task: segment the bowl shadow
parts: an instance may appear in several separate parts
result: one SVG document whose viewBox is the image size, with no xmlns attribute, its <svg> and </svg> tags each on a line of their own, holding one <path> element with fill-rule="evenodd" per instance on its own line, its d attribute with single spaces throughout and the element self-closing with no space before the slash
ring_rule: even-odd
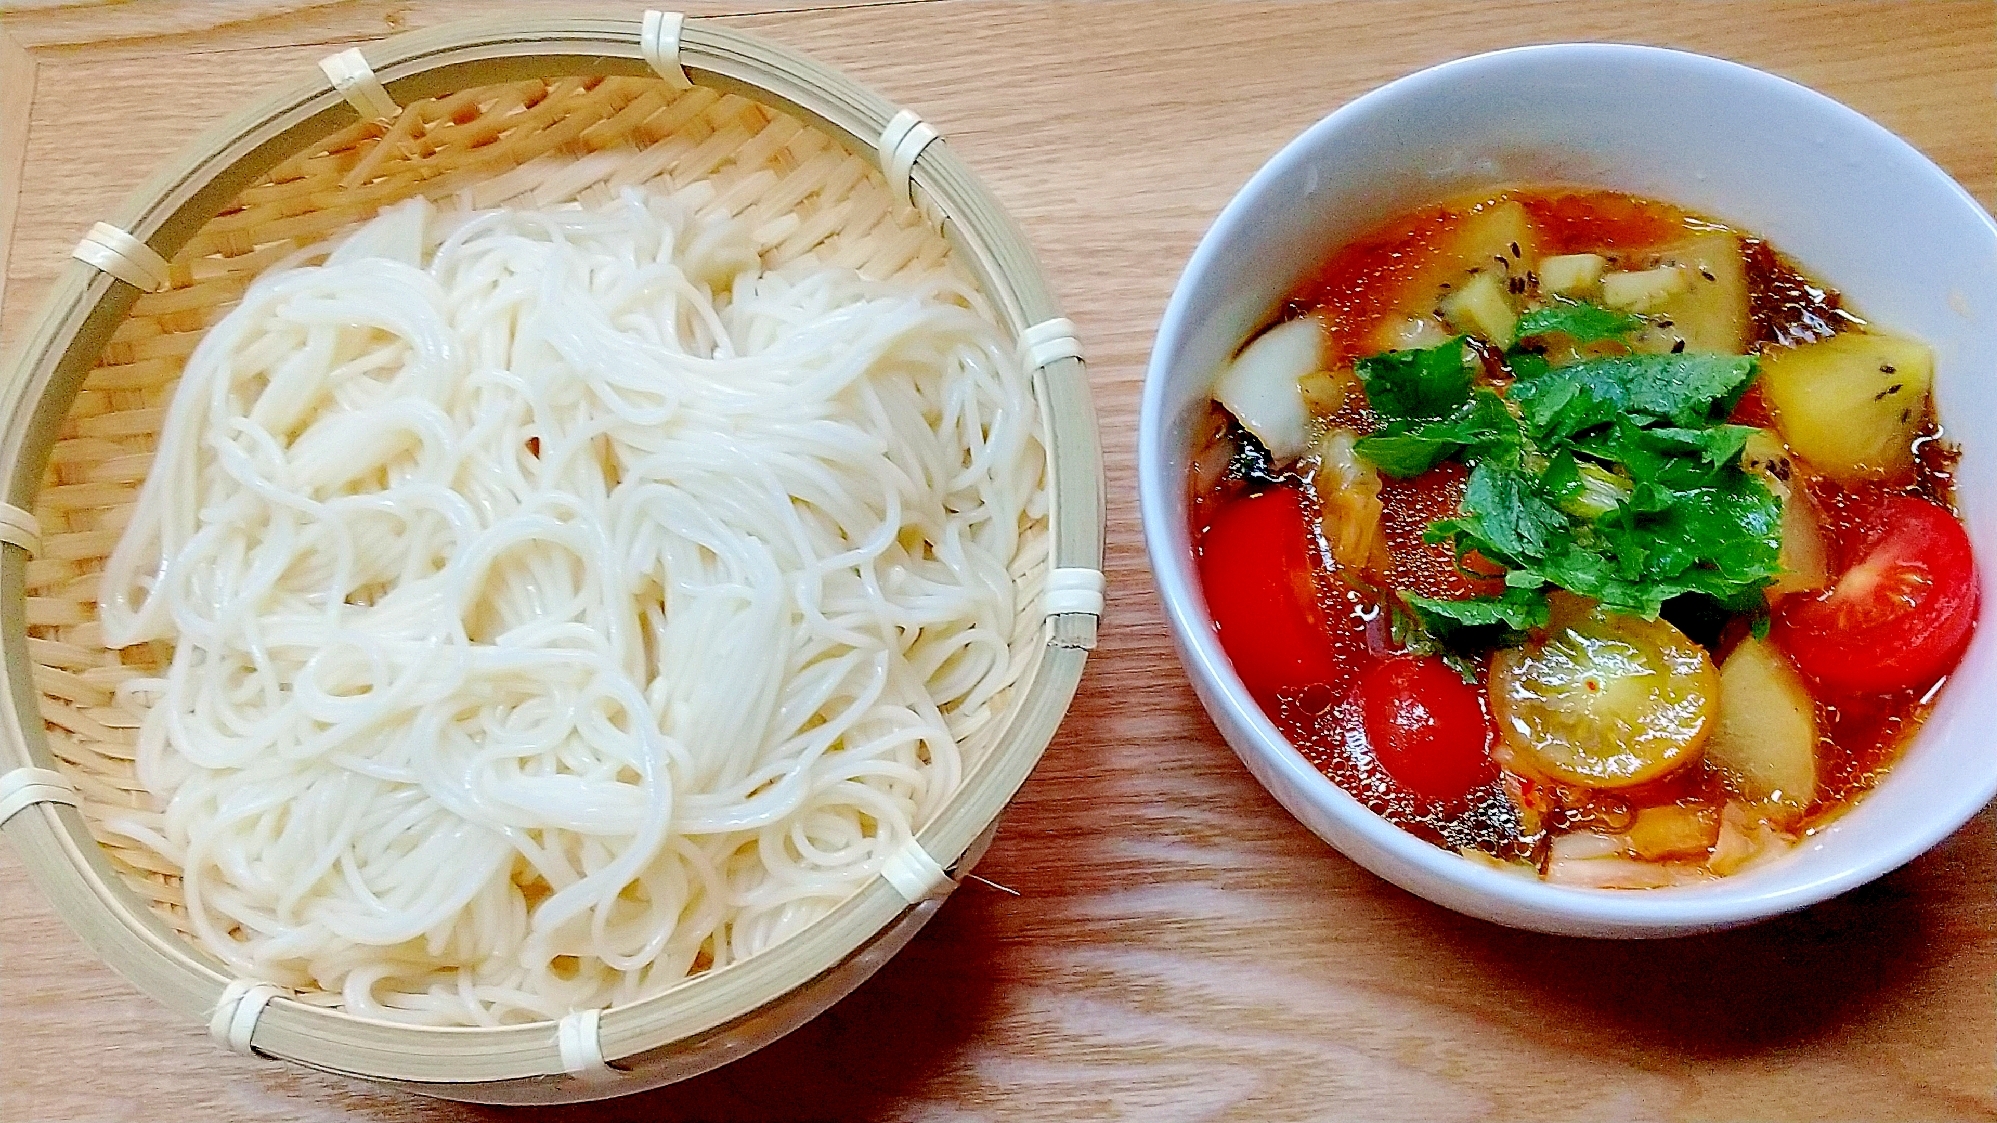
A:
<svg viewBox="0 0 1997 1123">
<path fill-rule="evenodd" d="M 1711 1062 L 1798 1046 L 1852 1029 L 1927 972 L 1943 969 L 1944 949 L 1931 937 L 1944 921 L 1918 876 L 1903 870 L 1805 910 L 1724 932 L 1654 940 L 1623 940 L 1558 937 L 1501 927 L 1431 906 L 1439 946 L 1503 986 L 1543 1025 L 1560 1025 L 1564 1015 L 1621 1048 Z"/>
</svg>

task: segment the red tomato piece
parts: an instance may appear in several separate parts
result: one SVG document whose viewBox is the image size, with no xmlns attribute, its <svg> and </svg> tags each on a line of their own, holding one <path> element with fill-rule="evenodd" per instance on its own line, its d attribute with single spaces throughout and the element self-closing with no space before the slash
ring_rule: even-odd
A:
<svg viewBox="0 0 1997 1123">
<path fill-rule="evenodd" d="M 1423 535 L 1433 521 L 1460 516 L 1469 473 L 1467 468 L 1455 461 L 1443 461 L 1419 476 L 1406 479 L 1382 477 L 1380 497 L 1384 507 L 1382 522 L 1391 565 L 1383 580 L 1394 589 L 1437 599 L 1458 599 L 1478 595 L 1496 595 L 1504 590 L 1502 580 L 1471 576 L 1458 567 L 1453 547 L 1447 543 L 1427 543 Z M 1501 576 L 1503 571 L 1491 566 L 1490 572 Z"/>
<path fill-rule="evenodd" d="M 1840 551 L 1846 567 L 1831 587 L 1813 596 L 1791 596 L 1775 612 L 1771 633 L 1804 673 L 1833 690 L 1854 694 L 1891 692 L 1929 685 L 1953 668 L 1971 637 L 1980 605 L 1972 545 L 1963 527 L 1946 508 L 1925 499 L 1897 494 L 1867 508 L 1853 520 L 1851 536 Z"/>
<path fill-rule="evenodd" d="M 1198 561 L 1203 592 L 1223 649 L 1252 695 L 1271 706 L 1278 694 L 1320 683 L 1342 685 L 1349 675 L 1350 656 L 1336 644 L 1318 594 L 1310 545 L 1310 529 L 1299 490 L 1282 486 L 1223 504 L 1200 540 Z"/>
<path fill-rule="evenodd" d="M 1399 783 L 1425 799 L 1440 802 L 1459 801 L 1473 789 L 1496 778 L 1497 770 L 1491 754 L 1494 730 L 1479 690 L 1434 656 L 1400 655 L 1381 661 L 1357 681 L 1354 692 L 1365 735 L 1379 764 Z"/>
<path fill-rule="evenodd" d="M 1737 403 L 1729 418 L 1730 423 L 1766 428 L 1773 424 L 1772 416 L 1762 392 L 1761 385 L 1757 382 L 1749 386 Z"/>
</svg>

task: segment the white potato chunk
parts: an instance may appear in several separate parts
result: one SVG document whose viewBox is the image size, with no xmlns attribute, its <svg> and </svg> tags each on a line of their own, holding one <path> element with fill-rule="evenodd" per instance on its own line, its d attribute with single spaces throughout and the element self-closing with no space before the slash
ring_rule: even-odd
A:
<svg viewBox="0 0 1997 1123">
<path fill-rule="evenodd" d="M 1817 470 L 1844 484 L 1867 480 L 1900 481 L 1913 474 L 1912 443 L 1925 419 L 1933 372 L 1932 352 L 1921 342 L 1885 334 L 1848 332 L 1796 347 L 1768 349 L 1761 357 L 1761 387 L 1787 445 Z"/>
<path fill-rule="evenodd" d="M 1324 367 L 1325 336 L 1321 321 L 1309 316 L 1275 325 L 1253 340 L 1221 373 L 1214 386 L 1213 397 L 1229 410 L 1240 424 L 1259 439 L 1278 462 L 1293 461 L 1310 446 L 1309 414 L 1300 380 Z"/>
<path fill-rule="evenodd" d="M 1797 488 L 1782 495 L 1783 509 L 1782 537 L 1779 557 L 1781 572 L 1767 591 L 1771 597 L 1822 589 L 1830 580 L 1828 550 L 1814 504 L 1807 491 Z"/>
<path fill-rule="evenodd" d="M 1376 341 L 1385 341 L 1382 350 L 1411 350 L 1424 349 L 1442 344 L 1452 338 L 1451 333 L 1434 314 L 1424 316 L 1408 315 L 1391 322 L 1374 335 Z"/>
<path fill-rule="evenodd" d="M 1583 253 L 1547 257 L 1540 261 L 1536 270 L 1539 291 L 1544 294 L 1557 294 L 1577 297 L 1585 294 L 1601 281 L 1607 261 L 1601 254 Z"/>
<path fill-rule="evenodd" d="M 1771 643 L 1750 638 L 1739 643 L 1720 668 L 1719 719 L 1706 749 L 1707 759 L 1724 772 L 1747 799 L 1804 807 L 1814 798 L 1817 776 L 1815 751 L 1818 737 L 1814 704 L 1800 676 Z"/>
<path fill-rule="evenodd" d="M 1634 312 L 1647 312 L 1659 307 L 1672 297 L 1687 291 L 1690 287 L 1686 270 L 1677 266 L 1662 266 L 1655 269 L 1609 273 L 1600 278 L 1604 303 L 1611 307 Z"/>
</svg>

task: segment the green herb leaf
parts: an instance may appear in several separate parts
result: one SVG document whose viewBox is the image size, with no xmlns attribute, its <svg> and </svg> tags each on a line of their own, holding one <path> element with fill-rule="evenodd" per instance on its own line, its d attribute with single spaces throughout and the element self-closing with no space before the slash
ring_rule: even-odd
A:
<svg viewBox="0 0 1997 1123">
<path fill-rule="evenodd" d="M 1556 586 L 1596 599 L 1610 610 L 1656 619 L 1664 602 L 1691 593 L 1711 598 L 1734 612 L 1766 613 L 1764 589 L 1779 572 L 1781 504 L 1758 478 L 1741 470 L 1740 459 L 1751 428 L 1722 423 L 1758 371 L 1753 357 L 1688 354 L 1612 356 L 1552 367 L 1544 355 L 1515 351 L 1506 358 L 1514 380 L 1502 396 L 1475 385 L 1477 359 L 1460 337 L 1438 348 L 1381 355 L 1356 364 L 1383 429 L 1358 443 L 1357 452 L 1390 476 L 1414 476 L 1453 456 L 1471 465 L 1458 516 L 1431 522 L 1424 540 L 1450 543 L 1459 558 L 1474 553 L 1505 568 L 1503 594 L 1457 602 L 1403 596 L 1422 634 L 1457 651 L 1544 624 L 1547 593 Z M 1560 333 L 1596 342 L 1641 323 L 1637 319 L 1576 302 L 1564 302 L 1521 318 L 1521 335 Z"/>
<path fill-rule="evenodd" d="M 1480 461 L 1471 470 L 1462 502 L 1464 516 L 1433 522 L 1423 536 L 1432 543 L 1454 536 L 1459 556 L 1474 549 L 1500 564 L 1516 569 L 1528 566 L 1531 559 L 1542 557 L 1570 532 L 1569 519 L 1547 498 L 1536 475 L 1521 465 L 1492 458 Z"/>
<path fill-rule="evenodd" d="M 1481 669 L 1476 660 L 1465 656 L 1461 650 L 1446 644 L 1433 633 L 1418 614 L 1395 597 L 1387 597 L 1386 604 L 1389 615 L 1391 641 L 1396 648 L 1407 653 L 1437 657 L 1458 674 L 1466 684 L 1481 686 Z M 1458 638 L 1467 638 L 1471 635 L 1444 621 L 1444 628 Z"/>
<path fill-rule="evenodd" d="M 1357 440 L 1354 451 L 1387 474 L 1401 479 L 1419 475 L 1443 460 L 1458 456 L 1475 458 L 1493 455 L 1506 448 L 1517 449 L 1522 438 L 1518 422 L 1495 392 L 1480 388 L 1445 420 L 1422 423 L 1394 422 L 1379 434 Z"/>
<path fill-rule="evenodd" d="M 1611 356 L 1555 367 L 1539 363 L 1512 363 L 1515 381 L 1507 393 L 1508 400 L 1519 407 L 1530 434 L 1544 445 L 1566 439 L 1624 417 L 1644 423 L 1663 423 L 1680 428 L 1704 428 L 1723 418 L 1754 378 L 1758 363 L 1753 357 L 1692 354 Z"/>
<path fill-rule="evenodd" d="M 1460 600 L 1443 600 L 1402 593 L 1402 598 L 1432 643 L 1460 652 L 1519 643 L 1528 630 L 1546 625 L 1550 609 L 1543 590 L 1509 589 L 1496 597 L 1477 597 Z M 1458 667 L 1468 681 L 1474 681 L 1474 667 L 1467 664 Z"/>
<path fill-rule="evenodd" d="M 1391 351 L 1356 361 L 1354 369 L 1363 383 L 1369 406 L 1385 422 L 1442 420 L 1469 401 L 1477 364 L 1460 336 L 1436 347 L 1403 351 Z"/>
<path fill-rule="evenodd" d="M 1517 631 L 1544 626 L 1549 618 L 1549 609 L 1545 594 L 1538 590 L 1509 589 L 1496 597 L 1476 597 L 1458 600 L 1444 600 L 1403 593 L 1403 598 L 1425 627 L 1434 632 L 1439 622 L 1444 629 L 1451 627 L 1484 627 L 1498 625 Z"/>
<path fill-rule="evenodd" d="M 1529 311 L 1519 317 L 1513 332 L 1519 338 L 1557 334 L 1566 336 L 1576 344 L 1586 344 L 1621 338 L 1641 328 L 1645 320 L 1633 314 L 1609 309 L 1590 303 L 1555 297 L 1551 303 Z"/>
<path fill-rule="evenodd" d="M 1779 571 L 1781 505 L 1759 480 L 1730 468 L 1695 488 L 1667 493 L 1658 510 L 1644 514 L 1621 509 L 1558 539 L 1507 577 L 1534 577 L 1601 601 L 1612 610 L 1655 619 L 1663 602 L 1688 591 L 1712 595 L 1737 611 L 1751 610 L 1765 603 L 1761 590 Z"/>
<path fill-rule="evenodd" d="M 1781 505 L 1760 481 L 1732 464 L 1709 464 L 1704 451 L 1729 446 L 1734 436 L 1722 434 L 1705 443 L 1639 428 L 1624 419 L 1581 451 L 1621 465 L 1631 476 L 1630 492 L 1623 502 L 1583 503 L 1589 478 L 1610 474 L 1574 455 L 1576 445 L 1560 448 L 1536 473 L 1524 458 L 1482 460 L 1472 470 L 1459 517 L 1433 522 L 1424 536 L 1431 541 L 1452 540 L 1459 556 L 1475 551 L 1507 567 L 1506 582 L 1512 589 L 1539 590 L 1549 583 L 1599 600 L 1612 610 L 1655 618 L 1663 601 L 1686 592 L 1701 592 L 1735 604 L 1759 603 L 1761 590 L 1779 571 Z"/>
</svg>

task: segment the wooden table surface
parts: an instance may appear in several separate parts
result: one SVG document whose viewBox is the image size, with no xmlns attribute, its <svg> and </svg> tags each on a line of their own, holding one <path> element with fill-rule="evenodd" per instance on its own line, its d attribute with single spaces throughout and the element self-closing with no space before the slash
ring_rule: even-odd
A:
<svg viewBox="0 0 1997 1123">
<path fill-rule="evenodd" d="M 898 959 L 833 1011 L 762 1053 L 682 1086 L 544 1116 L 572 1120 L 925 1119 L 1945 1119 L 1997 1117 L 1997 818 L 1991 810 L 1907 869 L 1806 913 L 1720 936 L 1637 944 L 1545 938 L 1462 919 L 1382 883 L 1318 842 L 1254 783 L 1205 718 L 1176 663 L 1143 559 L 1132 464 L 1138 392 L 1152 334 L 1178 272 L 1213 214 L 1264 159 L 1313 120 L 1371 87 L 1439 60 L 1524 42 L 1604 38 L 1676 46 L 1736 59 L 1805 82 L 1879 120 L 1935 159 L 1987 207 L 1997 200 L 1997 7 L 1989 3 L 1364 3 L 1255 7 L 1228 3 L 1020 5 L 918 0 L 775 11 L 754 3 L 693 4 L 841 67 L 936 124 L 1024 225 L 1088 345 L 1110 481 L 1108 625 L 1068 721 L 1006 818 L 981 872 L 1018 896 L 970 883 Z M 0 19 L 0 343 L 17 343 L 71 245 L 163 158 L 257 89 L 340 47 L 471 13 L 628 11 L 642 4 L 265 0 L 75 6 L 31 0 Z M 46 907 L 9 848 L 0 853 L 0 1119 L 463 1120 L 500 1112 L 437 1102 L 225 1053 L 100 965 Z"/>
</svg>

